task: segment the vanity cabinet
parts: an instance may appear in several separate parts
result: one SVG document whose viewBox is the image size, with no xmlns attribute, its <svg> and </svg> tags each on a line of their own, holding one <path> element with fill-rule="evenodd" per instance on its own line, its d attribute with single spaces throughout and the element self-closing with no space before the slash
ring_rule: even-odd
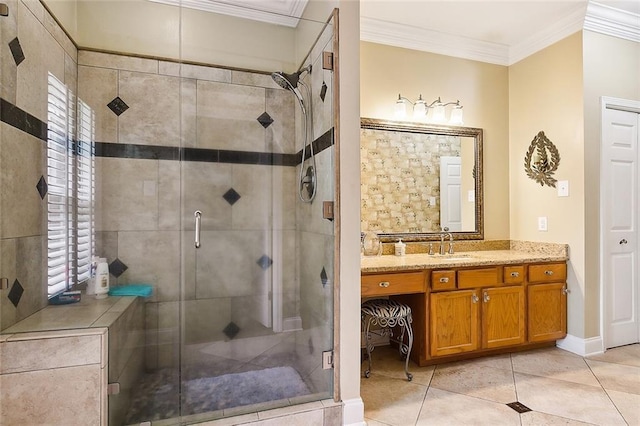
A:
<svg viewBox="0 0 640 426">
<path fill-rule="evenodd" d="M 478 339 L 479 333 L 478 316 L 479 308 L 477 292 L 473 290 L 461 290 L 432 293 L 430 299 L 430 356 L 440 356 L 474 351 L 478 349 Z"/>
<path fill-rule="evenodd" d="M 566 265 L 561 263 L 542 265 L 533 265 L 529 267 L 529 282 L 527 295 L 528 303 L 528 342 L 539 342 L 560 339 L 566 335 L 567 290 L 566 283 Z"/>
<path fill-rule="evenodd" d="M 525 332 L 526 328 L 525 321 L 525 292 L 523 286 L 507 286 L 505 287 L 482 289 L 482 348 L 496 348 L 523 344 L 526 340 Z"/>
<path fill-rule="evenodd" d="M 454 267 L 442 269 L 429 269 L 383 274 L 363 274 L 362 279 L 362 297 L 387 296 L 409 305 L 412 310 L 415 341 L 411 357 L 420 365 L 424 365 L 510 351 L 554 345 L 556 340 L 566 337 L 566 313 L 567 299 L 565 262 L 541 263 Z"/>
<path fill-rule="evenodd" d="M 473 288 L 468 290 L 432 292 L 430 296 L 430 355 L 434 357 L 475 351 L 481 348 L 486 349 L 517 345 L 525 342 L 525 294 L 523 286 L 501 286 L 501 268 L 494 267 L 490 268 L 457 270 L 457 288 Z M 440 275 L 438 271 L 433 271 L 432 278 Z M 482 287 L 485 285 L 492 285 L 495 287 Z M 439 288 L 437 284 L 431 288 Z"/>
<path fill-rule="evenodd" d="M 409 272 L 401 273 L 381 274 L 363 275 L 361 278 L 361 297 L 371 297 L 418 293 L 425 292 L 425 273 L 421 271 L 419 272 Z"/>
</svg>

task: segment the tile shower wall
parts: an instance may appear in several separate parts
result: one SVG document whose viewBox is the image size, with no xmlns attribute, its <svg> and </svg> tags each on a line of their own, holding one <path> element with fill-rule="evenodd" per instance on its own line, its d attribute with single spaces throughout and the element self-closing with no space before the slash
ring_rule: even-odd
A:
<svg viewBox="0 0 640 426">
<path fill-rule="evenodd" d="M 81 51 L 78 58 L 79 94 L 96 112 L 96 139 L 104 149 L 97 163 L 97 186 L 96 225 L 98 232 L 97 253 L 108 258 L 116 284 L 149 283 L 155 286 L 154 298 L 147 306 L 147 368 L 175 366 L 177 361 L 179 306 L 182 279 L 184 283 L 185 344 L 190 344 L 235 338 L 236 333 L 263 327 L 255 316 L 260 307 L 271 302 L 272 275 L 282 276 L 283 316 L 298 317 L 298 287 L 292 255 L 295 251 L 295 168 L 271 164 L 292 160 L 286 156 L 294 152 L 295 98 L 288 92 L 278 87 L 268 75 L 91 52 Z M 202 210 L 201 248 L 195 251 L 193 240 L 195 210 Z M 123 102 L 117 113 L 106 106 L 115 99 Z M 177 161 L 180 146 L 192 149 L 183 151 L 184 162 Z"/>
<path fill-rule="evenodd" d="M 0 329 L 4 329 L 44 307 L 47 303 L 46 278 L 46 185 L 38 184 L 44 175 L 46 181 L 46 129 L 41 125 L 47 121 L 47 73 L 51 72 L 74 93 L 77 79 L 77 50 L 40 3 L 36 1 L 4 0 L 9 8 L 9 16 L 0 18 L 0 117 L 0 278 L 6 278 L 9 287 L 0 288 Z"/>
<path fill-rule="evenodd" d="M 361 129 L 361 231 L 376 231 L 388 233 L 425 233 L 440 229 L 440 156 L 460 156 L 461 146 L 459 136 L 427 135 L 365 129 Z"/>
</svg>

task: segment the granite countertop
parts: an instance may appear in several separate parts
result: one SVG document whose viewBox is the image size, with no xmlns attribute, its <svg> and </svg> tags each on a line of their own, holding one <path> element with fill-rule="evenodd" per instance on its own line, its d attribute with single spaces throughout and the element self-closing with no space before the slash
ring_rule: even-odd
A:
<svg viewBox="0 0 640 426">
<path fill-rule="evenodd" d="M 441 268 L 483 266 L 488 265 L 511 264 L 563 261 L 567 261 L 568 257 L 566 251 L 551 250 L 547 251 L 534 249 L 530 251 L 512 250 L 490 250 L 461 252 L 450 255 L 431 255 L 423 253 L 413 254 L 408 254 L 404 256 L 387 255 L 367 257 L 361 257 L 361 273 L 394 272 Z"/>
</svg>

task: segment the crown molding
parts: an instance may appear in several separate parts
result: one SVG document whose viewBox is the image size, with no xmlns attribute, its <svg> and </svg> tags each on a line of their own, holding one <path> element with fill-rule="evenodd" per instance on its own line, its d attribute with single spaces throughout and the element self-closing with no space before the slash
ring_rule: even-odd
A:
<svg viewBox="0 0 640 426">
<path fill-rule="evenodd" d="M 436 31 L 399 24 L 361 16 L 360 21 L 360 40 L 365 41 L 423 51 L 501 65 L 508 65 L 508 46 L 501 44 L 486 42 Z"/>
<path fill-rule="evenodd" d="M 509 54 L 508 65 L 511 65 L 577 32 L 582 30 L 586 12 L 584 7 L 579 7 L 570 14 L 550 24 L 516 45 L 510 47 Z"/>
<path fill-rule="evenodd" d="M 217 1 L 207 0 L 148 0 L 157 3 L 178 6 L 237 17 L 295 28 L 297 25 L 309 0 L 296 0 L 262 1 L 258 2 L 249 0 L 235 0 L 234 2 L 222 0 Z"/>
<path fill-rule="evenodd" d="M 636 42 L 640 42 L 640 15 L 611 7 L 595 2 L 589 2 L 587 9 L 584 25 L 584 29 Z"/>
<path fill-rule="evenodd" d="M 446 55 L 495 64 L 509 66 L 583 29 L 597 32 L 633 41 L 640 42 L 640 15 L 589 1 L 582 5 L 578 4 L 572 13 L 547 25 L 520 43 L 511 47 L 502 44 L 492 43 L 421 28 L 409 26 L 361 16 L 360 40 Z"/>
</svg>

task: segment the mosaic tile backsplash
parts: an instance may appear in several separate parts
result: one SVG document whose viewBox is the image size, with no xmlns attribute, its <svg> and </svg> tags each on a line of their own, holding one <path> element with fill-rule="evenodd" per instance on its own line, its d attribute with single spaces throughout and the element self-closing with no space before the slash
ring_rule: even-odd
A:
<svg viewBox="0 0 640 426">
<path fill-rule="evenodd" d="M 383 131 L 372 129 L 361 129 L 361 231 L 371 230 L 388 233 L 417 233 L 436 232 L 440 230 L 440 181 L 440 156 L 460 156 L 461 146 L 460 137 L 454 136 L 417 134 L 404 132 Z"/>
</svg>

